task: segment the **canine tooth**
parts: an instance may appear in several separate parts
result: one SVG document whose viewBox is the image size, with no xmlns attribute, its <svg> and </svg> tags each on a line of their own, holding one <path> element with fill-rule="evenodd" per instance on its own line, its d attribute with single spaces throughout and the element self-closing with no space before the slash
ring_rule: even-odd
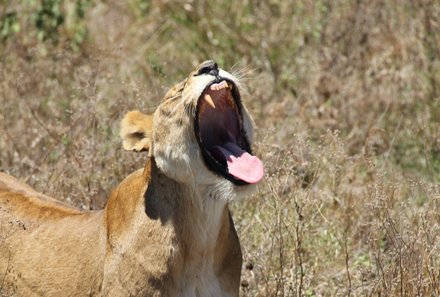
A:
<svg viewBox="0 0 440 297">
<path fill-rule="evenodd" d="M 204 98 L 207 102 L 212 108 L 215 108 L 215 105 L 210 95 L 208 94 L 207 93 L 204 97 Z"/>
</svg>

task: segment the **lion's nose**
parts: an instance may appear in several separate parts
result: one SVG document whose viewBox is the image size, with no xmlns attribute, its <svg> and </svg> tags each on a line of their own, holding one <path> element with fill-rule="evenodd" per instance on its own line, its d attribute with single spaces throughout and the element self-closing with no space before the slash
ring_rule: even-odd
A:
<svg viewBox="0 0 440 297">
<path fill-rule="evenodd" d="M 215 76 L 219 76 L 218 75 L 219 72 L 217 62 L 216 64 L 213 60 L 209 60 L 204 62 L 199 66 L 199 68 L 197 74 L 198 75 L 207 74 Z"/>
</svg>

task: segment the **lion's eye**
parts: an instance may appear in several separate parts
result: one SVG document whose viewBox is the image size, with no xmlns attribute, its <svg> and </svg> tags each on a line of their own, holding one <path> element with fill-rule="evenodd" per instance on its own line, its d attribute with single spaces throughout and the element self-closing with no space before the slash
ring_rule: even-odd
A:
<svg viewBox="0 0 440 297">
<path fill-rule="evenodd" d="M 218 65 L 213 61 L 208 61 L 204 63 L 205 65 L 200 68 L 195 75 L 196 76 L 204 74 L 208 74 L 210 75 L 217 76 L 219 72 L 218 67 Z"/>
<path fill-rule="evenodd" d="M 208 74 L 209 74 L 209 73 L 212 69 L 213 68 L 209 66 L 205 66 L 205 67 L 200 68 L 197 73 L 197 75 Z"/>
</svg>

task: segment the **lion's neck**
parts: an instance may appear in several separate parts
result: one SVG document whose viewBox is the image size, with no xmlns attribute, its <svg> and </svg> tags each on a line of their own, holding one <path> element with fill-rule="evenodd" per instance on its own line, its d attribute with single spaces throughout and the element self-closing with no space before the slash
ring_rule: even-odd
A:
<svg viewBox="0 0 440 297">
<path fill-rule="evenodd" d="M 200 245 L 199 248 L 206 251 L 213 251 L 217 242 L 218 235 L 221 227 L 224 222 L 226 209 L 226 204 L 225 200 L 215 198 L 209 188 L 203 188 L 198 190 L 188 189 L 191 194 L 192 201 L 189 201 L 192 211 L 192 221 L 188 227 L 194 232 L 195 240 Z"/>
<path fill-rule="evenodd" d="M 181 286 L 194 282 L 194 278 L 204 279 L 206 276 L 213 277 L 216 265 L 219 265 L 218 260 L 223 258 L 229 240 L 221 237 L 226 237 L 230 230 L 228 209 L 226 200 L 215 197 L 215 193 L 208 187 L 195 188 L 191 185 L 182 184 L 170 178 L 161 172 L 152 160 L 148 188 L 145 194 L 145 212 L 151 220 L 160 220 L 164 228 L 169 228 L 173 234 L 173 259 L 177 260 L 172 272 L 174 276 L 179 275 L 178 279 L 183 282 Z M 151 232 L 146 226 L 144 232 Z"/>
<path fill-rule="evenodd" d="M 217 238 L 221 228 L 227 218 L 227 204 L 225 199 L 221 199 L 211 187 L 197 187 L 192 184 L 188 185 L 180 183 L 168 177 L 158 169 L 152 160 L 151 173 L 151 178 L 145 198 L 147 216 L 149 206 L 154 207 L 152 202 L 156 199 L 151 195 L 161 194 L 162 199 L 166 199 L 166 204 L 159 207 L 169 208 L 173 210 L 173 222 L 183 236 L 182 241 L 193 250 L 198 249 L 206 252 L 214 249 L 217 242 Z M 152 192 L 148 193 L 151 188 Z"/>
</svg>

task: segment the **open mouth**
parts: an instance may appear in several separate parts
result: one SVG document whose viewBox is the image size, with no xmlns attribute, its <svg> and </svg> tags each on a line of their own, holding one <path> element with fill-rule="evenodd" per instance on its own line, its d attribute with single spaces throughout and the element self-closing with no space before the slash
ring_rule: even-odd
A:
<svg viewBox="0 0 440 297">
<path fill-rule="evenodd" d="M 252 155 L 248 139 L 243 128 L 242 117 L 242 110 L 239 92 L 235 84 L 227 80 L 221 80 L 220 82 L 216 81 L 207 86 L 198 101 L 195 123 L 195 131 L 197 140 L 201 149 L 203 158 L 208 168 L 214 172 L 224 177 L 237 185 L 244 185 L 257 183 L 261 180 L 264 174 L 263 164 L 258 158 Z"/>
</svg>

